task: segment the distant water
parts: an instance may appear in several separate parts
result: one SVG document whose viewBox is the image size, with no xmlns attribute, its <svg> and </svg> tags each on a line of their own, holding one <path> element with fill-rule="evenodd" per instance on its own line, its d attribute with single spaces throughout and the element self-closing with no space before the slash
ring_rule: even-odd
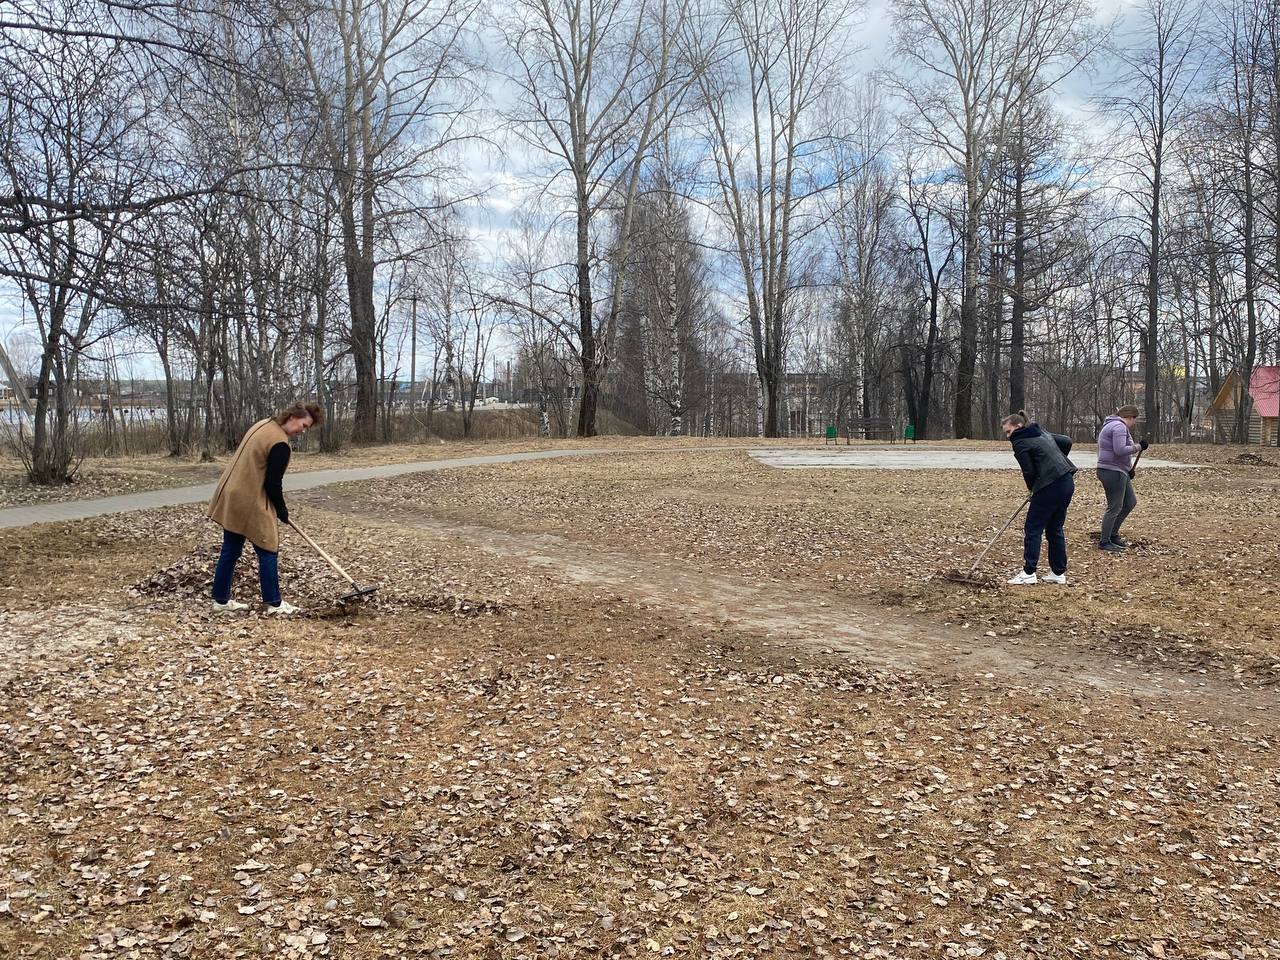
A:
<svg viewBox="0 0 1280 960">
<path fill-rule="evenodd" d="M 20 426 L 30 430 L 33 420 L 21 407 L 15 406 L 0 406 L 0 423 L 16 430 Z M 164 420 L 166 415 L 164 408 L 131 408 L 124 408 L 125 422 L 143 424 Z M 99 410 L 82 406 L 73 411 L 74 419 L 83 426 L 91 428 L 104 420 L 105 415 Z M 112 410 L 110 414 L 114 426 L 118 426 L 120 422 L 120 410 Z"/>
</svg>

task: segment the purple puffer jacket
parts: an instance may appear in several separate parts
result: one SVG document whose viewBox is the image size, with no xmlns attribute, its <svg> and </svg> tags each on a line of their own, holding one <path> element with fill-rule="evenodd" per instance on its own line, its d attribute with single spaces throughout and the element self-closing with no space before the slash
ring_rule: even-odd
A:
<svg viewBox="0 0 1280 960">
<path fill-rule="evenodd" d="M 1139 452 L 1140 446 L 1134 442 L 1126 424 L 1120 416 L 1112 415 L 1107 418 L 1097 438 L 1098 449 L 1097 468 L 1115 470 L 1127 473 L 1132 467 L 1132 457 Z"/>
</svg>

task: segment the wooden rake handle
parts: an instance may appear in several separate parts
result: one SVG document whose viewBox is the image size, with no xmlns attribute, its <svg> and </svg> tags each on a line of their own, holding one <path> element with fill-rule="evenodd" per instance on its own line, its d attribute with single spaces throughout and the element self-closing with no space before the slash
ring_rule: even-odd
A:
<svg viewBox="0 0 1280 960">
<path fill-rule="evenodd" d="M 1142 456 L 1145 451 L 1140 449 L 1129 471 L 1130 479 L 1133 479 Z"/>
<path fill-rule="evenodd" d="M 324 550 L 290 519 L 287 524 L 299 534 L 306 543 L 324 559 L 345 579 L 353 586 L 357 586 L 356 581 Z"/>
<path fill-rule="evenodd" d="M 972 576 L 974 572 L 1002 534 L 1007 530 L 1014 520 L 1029 503 L 1031 498 L 1030 493 L 1017 508 L 991 540 L 986 547 L 974 562 L 969 571 L 969 576 Z"/>
</svg>

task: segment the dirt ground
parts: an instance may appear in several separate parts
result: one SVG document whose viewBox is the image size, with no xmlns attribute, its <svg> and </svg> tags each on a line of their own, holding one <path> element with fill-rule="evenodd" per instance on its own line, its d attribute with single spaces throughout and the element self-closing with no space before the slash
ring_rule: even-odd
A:
<svg viewBox="0 0 1280 960">
<path fill-rule="evenodd" d="M 7 804 L 0 830 L 0 957 L 451 957 L 731 956 L 1244 958 L 1280 956 L 1280 773 L 1271 731 L 1276 708 L 1274 587 L 1277 468 L 1219 464 L 1196 472 L 1143 473 L 1129 534 L 1141 547 L 1120 559 L 1088 549 L 1101 501 L 1096 480 L 1082 476 L 1071 525 L 1071 586 L 968 591 L 930 577 L 972 558 L 1021 496 L 1017 473 L 773 471 L 737 452 L 647 455 L 621 450 L 617 456 L 484 467 L 296 494 L 290 508 L 378 594 L 349 611 L 330 603 L 343 584 L 286 537 L 281 563 L 286 595 L 307 610 L 299 620 L 213 615 L 205 601 L 217 532 L 187 508 L 0 532 L 0 780 Z M 1014 536 L 997 546 L 986 572 L 1007 575 L 1018 554 Z M 255 577 L 243 566 L 237 595 L 252 603 Z"/>
<path fill-rule="evenodd" d="M 414 522 L 423 517 L 564 539 L 569 556 L 581 544 L 660 560 L 670 577 L 692 583 L 735 577 L 754 584 L 774 584 L 805 604 L 860 600 L 980 636 L 1105 650 L 1139 659 L 1271 684 L 1280 671 L 1280 619 L 1275 615 L 1277 544 L 1280 540 L 1280 467 L 1220 463 L 1195 470 L 1144 470 L 1137 482 L 1139 505 L 1124 528 L 1135 549 L 1121 557 L 1096 551 L 1094 538 L 1106 500 L 1094 475 L 1081 471 L 1068 528 L 1071 567 L 1067 589 L 1009 590 L 1003 583 L 1021 564 L 1021 539 L 1016 526 L 998 542 L 978 572 L 997 584 L 986 590 L 965 589 L 938 578 L 940 571 L 968 568 L 1026 493 L 1018 471 L 789 471 L 766 468 L 739 451 L 659 457 L 643 455 L 514 464 L 404 477 L 375 484 L 310 492 L 311 501 L 335 509 Z M 1195 449 L 1161 448 L 1161 456 L 1181 460 Z"/>
</svg>

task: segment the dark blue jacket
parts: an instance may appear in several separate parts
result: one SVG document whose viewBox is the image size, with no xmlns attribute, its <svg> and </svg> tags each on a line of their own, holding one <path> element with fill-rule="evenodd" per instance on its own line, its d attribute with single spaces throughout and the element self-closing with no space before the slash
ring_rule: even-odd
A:
<svg viewBox="0 0 1280 960">
<path fill-rule="evenodd" d="M 1020 428 L 1009 436 L 1014 455 L 1022 471 L 1027 488 L 1033 495 L 1066 475 L 1075 473 L 1078 469 L 1067 457 L 1074 443 L 1069 437 L 1045 432 L 1037 423 L 1030 423 Z"/>
</svg>

